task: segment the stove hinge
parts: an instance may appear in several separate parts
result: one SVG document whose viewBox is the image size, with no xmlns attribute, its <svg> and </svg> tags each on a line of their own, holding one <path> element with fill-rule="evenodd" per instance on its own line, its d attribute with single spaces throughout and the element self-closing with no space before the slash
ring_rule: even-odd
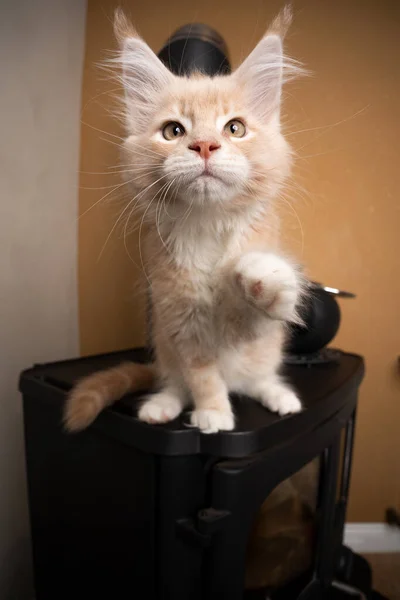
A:
<svg viewBox="0 0 400 600">
<path fill-rule="evenodd" d="M 176 521 L 176 525 L 180 536 L 189 542 L 205 548 L 211 544 L 213 536 L 222 530 L 231 514 L 229 511 L 219 510 L 211 508 L 201 509 L 197 514 L 195 518 L 181 518 Z"/>
</svg>

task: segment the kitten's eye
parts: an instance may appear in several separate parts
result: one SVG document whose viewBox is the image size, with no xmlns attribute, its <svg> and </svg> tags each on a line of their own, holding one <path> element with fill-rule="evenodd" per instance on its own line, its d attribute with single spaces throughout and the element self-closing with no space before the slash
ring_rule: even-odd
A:
<svg viewBox="0 0 400 600">
<path fill-rule="evenodd" d="M 224 130 L 228 135 L 235 137 L 241 138 L 245 136 L 246 134 L 246 128 L 243 122 L 237 119 L 235 119 L 230 121 L 225 125 Z"/>
<path fill-rule="evenodd" d="M 181 137 L 185 134 L 185 130 L 184 128 L 180 123 L 176 122 L 169 122 L 163 127 L 162 132 L 164 138 L 169 141 L 176 139 L 176 138 Z"/>
</svg>

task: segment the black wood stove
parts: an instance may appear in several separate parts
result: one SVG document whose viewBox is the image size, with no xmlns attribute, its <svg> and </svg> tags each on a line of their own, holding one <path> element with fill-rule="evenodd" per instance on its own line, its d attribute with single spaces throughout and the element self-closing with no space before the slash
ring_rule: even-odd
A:
<svg viewBox="0 0 400 600">
<path fill-rule="evenodd" d="M 250 530 L 261 505 L 276 486 L 316 457 L 320 457 L 319 490 L 315 518 L 315 539 L 313 569 L 303 575 L 294 595 L 276 595 L 281 598 L 300 598 L 329 598 L 342 554 L 342 540 L 348 494 L 358 388 L 363 376 L 363 360 L 358 356 L 341 353 L 336 362 L 312 366 L 292 365 L 285 367 L 286 375 L 298 390 L 306 409 L 297 415 L 280 418 L 253 401 L 239 397 L 233 399 L 237 422 L 236 431 L 205 435 L 187 425 L 187 414 L 165 426 L 151 426 L 136 420 L 139 397 L 129 396 L 101 414 L 89 429 L 73 436 L 62 430 L 62 410 L 66 392 L 78 378 L 124 360 L 147 361 L 145 349 L 134 350 L 38 366 L 22 373 L 20 385 L 24 401 L 26 451 L 36 590 L 36 600 L 133 600 L 241 600 L 247 597 L 267 598 L 266 591 L 246 592 L 244 586 L 246 549 Z"/>
</svg>

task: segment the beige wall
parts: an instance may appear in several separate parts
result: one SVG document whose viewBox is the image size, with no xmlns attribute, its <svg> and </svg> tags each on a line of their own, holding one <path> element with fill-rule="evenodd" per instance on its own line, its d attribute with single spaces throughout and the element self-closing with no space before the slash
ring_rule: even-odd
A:
<svg viewBox="0 0 400 600">
<path fill-rule="evenodd" d="M 400 82 L 398 72 L 400 5 L 395 1 L 302 0 L 295 3 L 296 21 L 288 40 L 288 50 L 295 57 L 303 60 L 314 73 L 313 77 L 289 87 L 284 111 L 287 130 L 299 157 L 291 207 L 284 204 L 285 242 L 307 266 L 312 278 L 358 293 L 357 300 L 342 301 L 343 323 L 336 344 L 344 349 L 361 353 L 366 357 L 367 373 L 361 396 L 350 514 L 352 521 L 383 520 L 384 508 L 390 504 L 399 505 L 400 475 L 400 445 L 398 441 L 400 383 L 396 362 L 400 349 L 398 317 L 400 302 L 399 264 L 400 258 L 400 220 L 398 150 L 399 131 L 398 108 Z M 143 304 L 133 288 L 139 274 L 127 256 L 119 234 L 112 235 L 100 259 L 99 254 L 119 211 L 113 202 L 98 204 L 80 220 L 79 243 L 79 270 L 81 347 L 83 354 L 131 346 L 143 342 Z M 156 51 L 175 28 L 190 21 L 203 21 L 215 26 L 227 40 L 234 65 L 249 51 L 281 4 L 277 2 L 210 0 L 195 3 L 178 0 L 137 0 L 123 3 L 131 13 L 141 33 Z M 104 50 L 114 47 L 111 24 L 114 0 L 89 0 L 86 65 L 83 91 L 84 101 L 81 169 L 87 172 L 103 172 L 118 161 L 117 138 L 109 138 L 112 144 L 102 140 L 105 136 L 88 125 L 119 135 L 119 129 L 107 113 L 111 103 L 107 91 L 115 88 L 115 83 L 103 80 L 92 64 L 104 56 Z M 80 190 L 80 211 L 85 211 L 110 190 Z M 81 174 L 81 185 L 99 187 L 111 185 L 117 181 L 113 176 Z M 299 192 L 299 183 L 307 191 Z"/>
<path fill-rule="evenodd" d="M 18 376 L 21 370 L 37 362 L 54 360 L 74 355 L 78 352 L 76 263 L 77 253 L 76 218 L 77 214 L 78 186 L 79 121 L 86 0 L 1 0 L 0 5 L 0 63 L 1 83 L 0 106 L 0 346 L 0 599 L 5 600 L 32 600 L 29 530 L 26 496 L 21 399 L 18 392 Z"/>
</svg>

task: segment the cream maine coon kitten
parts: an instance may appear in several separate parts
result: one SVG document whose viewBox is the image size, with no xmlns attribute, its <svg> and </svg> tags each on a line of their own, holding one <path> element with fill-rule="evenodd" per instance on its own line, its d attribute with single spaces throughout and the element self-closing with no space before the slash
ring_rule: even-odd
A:
<svg viewBox="0 0 400 600">
<path fill-rule="evenodd" d="M 296 267 L 279 254 L 277 218 L 274 213 L 273 200 L 290 172 L 291 150 L 280 131 L 281 86 L 286 73 L 294 74 L 299 67 L 283 58 L 282 39 L 292 17 L 287 7 L 275 20 L 265 36 L 239 68 L 232 75 L 209 78 L 200 74 L 188 78 L 173 76 L 118 11 L 114 27 L 122 50 L 119 59 L 125 91 L 126 115 L 126 138 L 123 151 L 123 164 L 133 164 L 143 175 L 131 182 L 132 202 L 124 209 L 128 212 L 134 204 L 140 207 L 146 228 L 143 251 L 143 266 L 150 282 L 153 308 L 153 336 L 157 362 L 149 366 L 126 363 L 83 379 L 70 393 L 65 410 L 65 426 L 71 432 L 89 425 L 104 408 L 131 391 L 156 385 L 158 390 L 143 403 L 139 411 L 139 419 L 152 424 L 164 423 L 176 418 L 187 405 L 194 405 L 190 423 L 205 433 L 234 429 L 235 420 L 228 394 L 232 391 L 249 395 L 271 410 L 282 415 L 301 411 L 301 401 L 279 375 L 286 324 L 300 320 L 296 311 L 305 285 Z"/>
</svg>

